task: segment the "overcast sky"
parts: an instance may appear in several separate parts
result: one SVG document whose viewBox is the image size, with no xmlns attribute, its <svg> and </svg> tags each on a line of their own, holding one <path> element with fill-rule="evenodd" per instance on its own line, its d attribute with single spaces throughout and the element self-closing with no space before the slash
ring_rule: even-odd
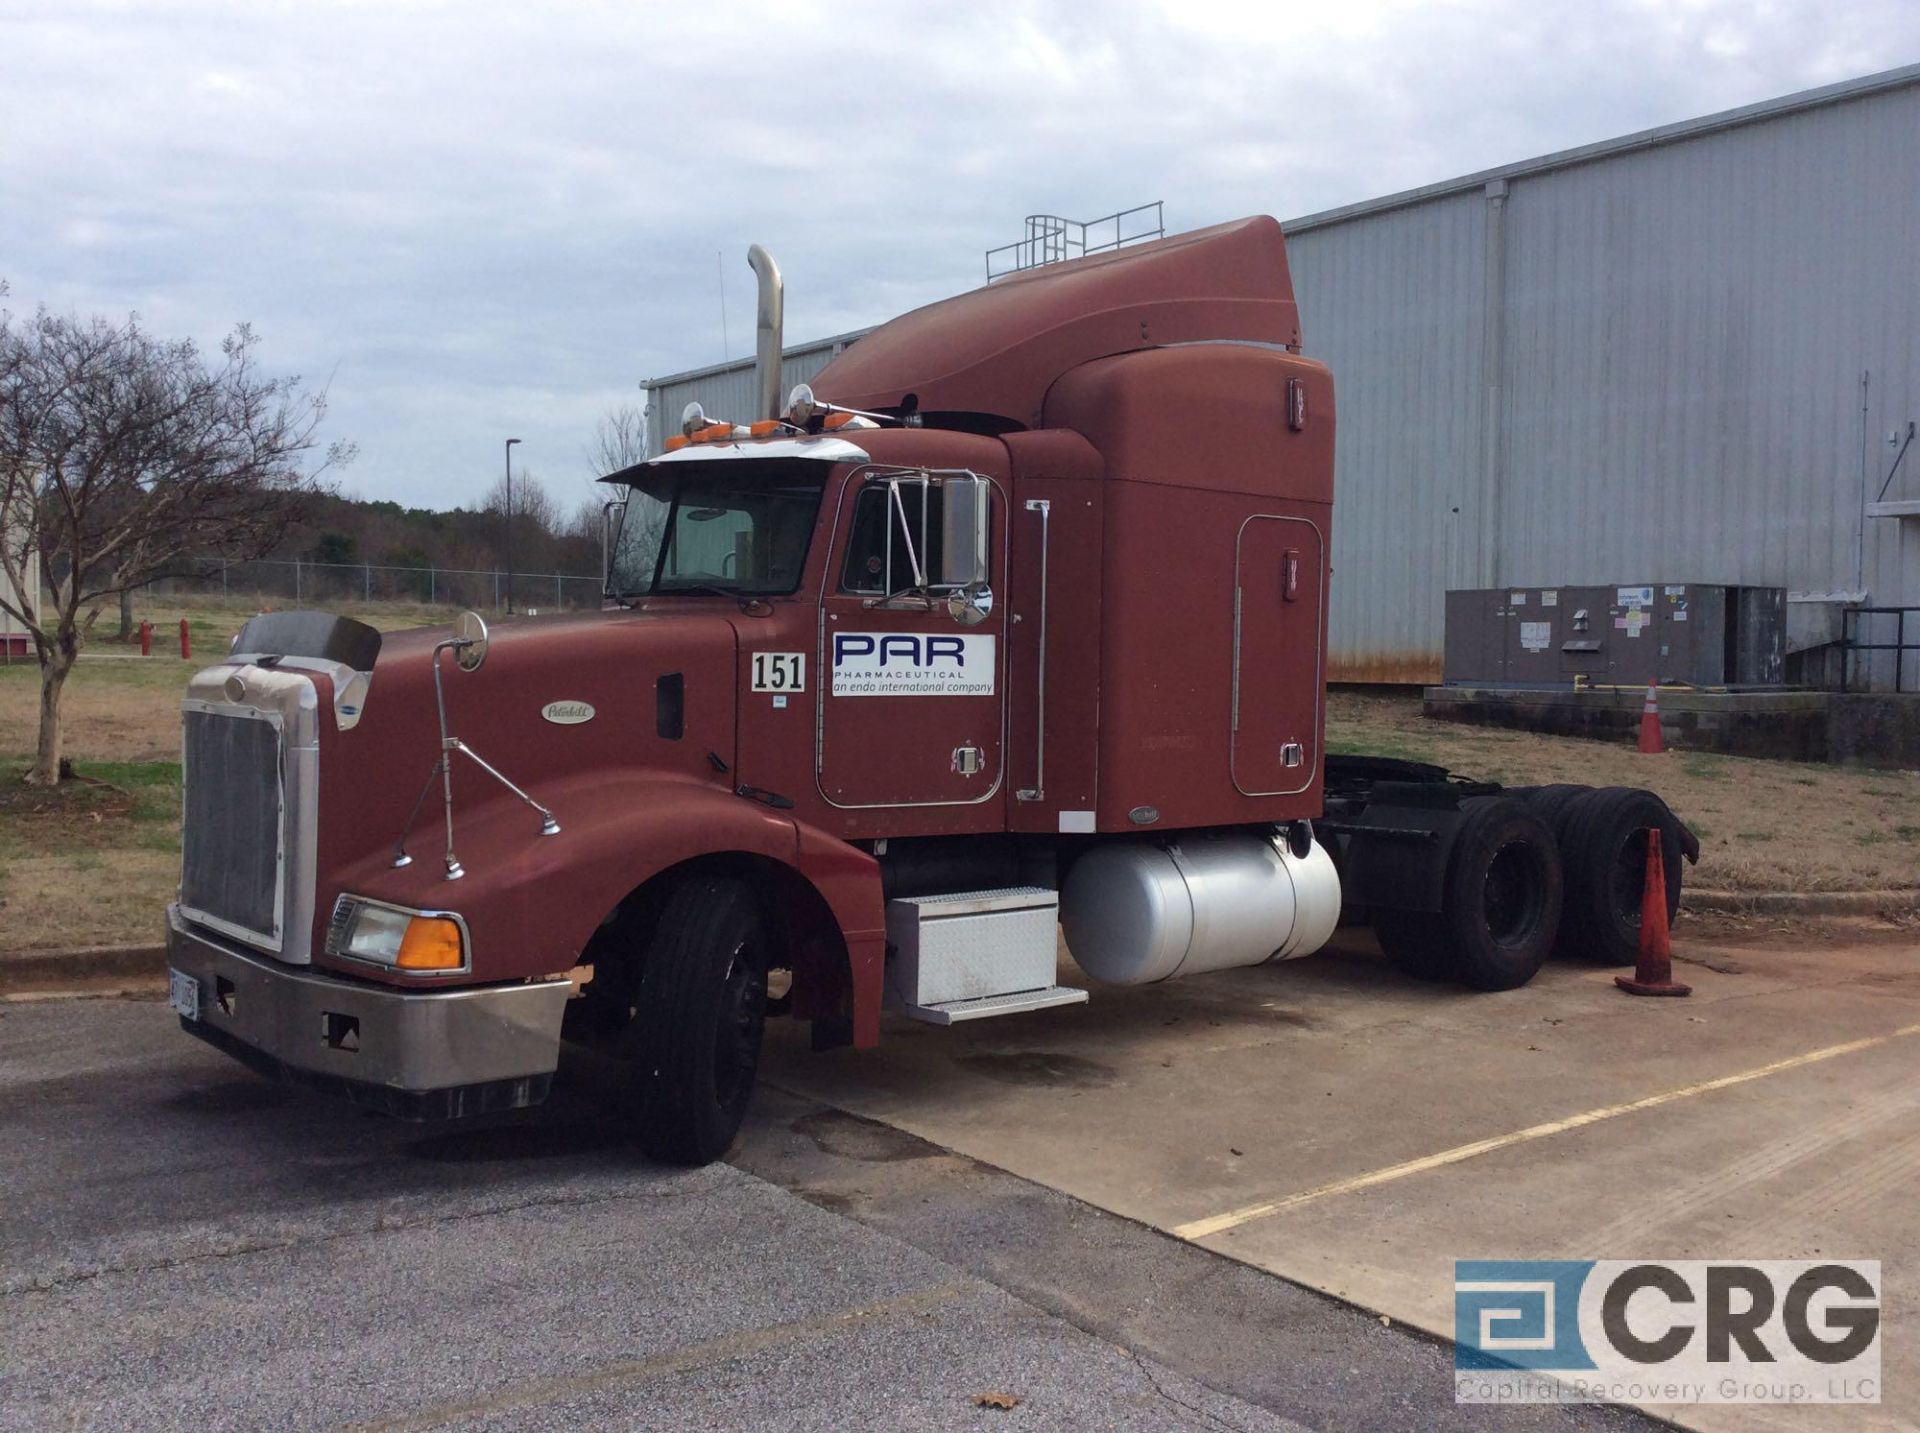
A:
<svg viewBox="0 0 1920 1433">
<path fill-rule="evenodd" d="M 589 431 L 646 378 L 751 352 L 754 289 L 745 246 L 765 242 L 786 272 L 788 342 L 859 328 L 980 282 L 983 249 L 1017 238 L 1030 210 L 1084 218 L 1163 198 L 1170 230 L 1266 211 L 1284 218 L 1920 60 L 1920 6 L 1909 0 L 1776 0 L 1253 3 L 812 4 L 269 3 L 150 5 L 0 0 L 0 266 L 14 310 L 136 311 L 159 332 L 216 341 L 237 320 L 256 325 L 266 364 L 330 388 L 327 436 L 358 443 L 346 490 L 428 506 L 472 505 L 501 469 L 502 439 L 570 506 L 587 492 Z"/>
</svg>

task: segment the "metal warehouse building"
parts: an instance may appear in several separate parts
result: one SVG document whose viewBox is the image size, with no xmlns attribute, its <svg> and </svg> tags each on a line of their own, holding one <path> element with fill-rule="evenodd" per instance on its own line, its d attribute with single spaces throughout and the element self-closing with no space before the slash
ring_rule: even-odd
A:
<svg viewBox="0 0 1920 1433">
<path fill-rule="evenodd" d="M 1920 454 L 1905 454 L 1920 410 L 1920 64 L 1296 219 L 1285 225 L 1306 350 L 1333 368 L 1339 411 L 1330 676 L 1336 680 L 1426 682 L 1439 679 L 1444 591 L 1455 588 L 1665 582 L 1755 584 L 1920 608 Z M 647 401 L 656 445 L 689 399 L 724 417 L 753 409 L 750 360 L 652 380 Z M 858 333 L 788 349 L 783 386 L 810 379 Z"/>
</svg>

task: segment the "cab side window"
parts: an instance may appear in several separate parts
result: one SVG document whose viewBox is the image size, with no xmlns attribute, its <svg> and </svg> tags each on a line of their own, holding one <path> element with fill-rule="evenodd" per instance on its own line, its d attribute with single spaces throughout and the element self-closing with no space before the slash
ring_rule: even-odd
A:
<svg viewBox="0 0 1920 1433">
<path fill-rule="evenodd" d="M 938 511 L 926 514 L 928 486 L 921 482 L 903 482 L 898 485 L 899 503 L 896 507 L 886 482 L 873 482 L 863 487 L 855 499 L 841 581 L 841 591 L 878 597 L 914 586 L 914 564 L 908 548 L 919 557 L 921 571 L 930 576 L 940 570 L 943 541 Z"/>
</svg>

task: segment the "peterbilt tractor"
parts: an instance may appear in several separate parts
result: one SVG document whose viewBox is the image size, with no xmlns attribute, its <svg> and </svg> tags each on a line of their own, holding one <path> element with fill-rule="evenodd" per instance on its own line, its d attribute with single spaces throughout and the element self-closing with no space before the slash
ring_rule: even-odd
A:
<svg viewBox="0 0 1920 1433">
<path fill-rule="evenodd" d="M 655 1158 L 702 1163 L 725 1153 L 746 1111 L 768 1016 L 807 1020 L 815 1048 L 877 1045 L 884 1010 L 942 1025 L 1089 1002 L 1102 986 L 1135 984 L 1312 954 L 1343 920 L 1371 922 L 1386 953 L 1415 974 L 1497 991 L 1527 982 L 1553 946 L 1617 961 L 1634 950 L 1649 829 L 1692 857 L 1692 836 L 1650 792 L 1559 787 L 1504 792 L 1420 764 L 1326 753 L 1325 669 L 1336 402 L 1329 370 L 1304 355 L 1281 227 L 1263 216 L 1025 273 L 894 319 L 784 398 L 779 392 L 781 277 L 764 249 L 749 254 L 760 283 L 756 413 L 688 413 L 662 454 L 610 475 L 602 611 L 386 634 L 324 612 L 266 613 L 245 624 L 225 661 L 194 676 L 184 702 L 184 877 L 168 918 L 172 998 L 185 1029 L 259 1068 L 411 1119 L 454 1117 L 531 1105 L 546 1096 L 564 1038 L 625 1050 L 638 1143 Z M 1059 934 L 1087 983 L 1059 981 Z M 1678 905 L 1680 860 L 1668 860 L 1669 910 Z"/>
</svg>

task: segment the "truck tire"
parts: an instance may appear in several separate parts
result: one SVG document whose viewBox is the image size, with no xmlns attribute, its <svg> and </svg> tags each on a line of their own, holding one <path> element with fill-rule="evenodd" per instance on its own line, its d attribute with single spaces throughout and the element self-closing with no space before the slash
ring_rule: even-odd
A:
<svg viewBox="0 0 1920 1433">
<path fill-rule="evenodd" d="M 1406 972 L 1422 979 L 1455 979 L 1477 989 L 1497 992 L 1527 983 L 1542 965 L 1559 927 L 1563 893 L 1561 861 L 1551 829 L 1524 799 L 1511 795 L 1472 797 L 1460 804 L 1464 819 L 1455 836 L 1443 885 L 1443 909 L 1438 913 L 1385 909 L 1373 912 L 1375 932 L 1384 953 Z"/>
<path fill-rule="evenodd" d="M 1461 802 L 1463 821 L 1454 838 L 1444 883 L 1442 911 L 1430 919 L 1436 963 L 1449 975 L 1475 989 L 1493 992 L 1515 988 L 1529 981 L 1544 962 L 1559 925 L 1563 895 L 1562 865 L 1550 828 L 1522 801 L 1506 796 L 1482 796 Z"/>
<path fill-rule="evenodd" d="M 723 1155 L 736 1137 L 751 1097 L 767 1009 L 768 928 L 755 892 L 747 882 L 727 877 L 698 877 L 682 882 L 667 900 L 639 983 L 636 1012 L 628 1033 L 632 1070 L 632 1105 L 639 1147 L 653 1159 L 685 1165 L 707 1164 Z"/>
<path fill-rule="evenodd" d="M 1527 788 L 1509 788 L 1508 794 L 1522 796 L 1526 803 L 1546 823 L 1558 842 L 1563 834 L 1571 806 L 1576 798 L 1593 790 L 1591 786 L 1571 784 L 1554 784 Z"/>
<path fill-rule="evenodd" d="M 1632 964 L 1637 958 L 1648 829 L 1660 829 L 1669 922 L 1677 919 L 1682 883 L 1682 859 L 1693 844 L 1676 816 L 1656 794 L 1639 788 L 1612 787 L 1595 790 L 1571 803 L 1562 835 L 1567 894 L 1559 947 L 1570 954 L 1610 965 Z"/>
</svg>

